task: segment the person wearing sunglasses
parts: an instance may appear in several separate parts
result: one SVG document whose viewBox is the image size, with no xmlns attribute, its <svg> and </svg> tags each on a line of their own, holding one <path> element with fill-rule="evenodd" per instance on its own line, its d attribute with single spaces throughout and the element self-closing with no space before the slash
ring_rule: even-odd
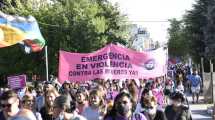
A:
<svg viewBox="0 0 215 120">
<path fill-rule="evenodd" d="M 34 95 L 29 94 L 27 94 L 23 96 L 22 103 L 22 108 L 25 109 L 31 110 L 36 118 L 36 120 L 42 120 L 41 114 L 38 112 L 36 112 L 35 101 L 34 97 L 32 96 Z"/>
<path fill-rule="evenodd" d="M 9 90 L 5 92 L 1 95 L 0 100 L 2 111 L 0 113 L 0 120 L 7 120 L 11 118 L 16 115 L 19 111 L 19 101 L 18 96 L 13 90 Z"/>
</svg>

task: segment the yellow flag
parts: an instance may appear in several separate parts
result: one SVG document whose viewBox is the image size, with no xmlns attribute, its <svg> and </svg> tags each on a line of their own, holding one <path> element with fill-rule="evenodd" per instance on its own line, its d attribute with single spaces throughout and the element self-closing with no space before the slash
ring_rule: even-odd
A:
<svg viewBox="0 0 215 120">
<path fill-rule="evenodd" d="M 0 47 L 4 47 L 8 46 L 13 45 L 25 39 L 25 33 L 22 31 L 16 28 L 9 25 L 1 24 L 0 25 Z"/>
</svg>

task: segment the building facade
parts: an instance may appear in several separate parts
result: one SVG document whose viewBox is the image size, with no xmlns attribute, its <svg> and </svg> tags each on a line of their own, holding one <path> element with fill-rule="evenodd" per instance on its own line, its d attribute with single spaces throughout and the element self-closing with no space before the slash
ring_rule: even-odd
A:
<svg viewBox="0 0 215 120">
<path fill-rule="evenodd" d="M 150 35 L 146 28 L 142 27 L 138 27 L 137 25 L 135 26 L 134 24 L 134 27 L 130 30 L 132 31 L 131 34 L 133 34 L 131 39 L 132 39 L 132 43 L 131 48 L 135 49 L 137 51 L 147 51 L 155 48 L 154 42 L 153 41 L 150 37 Z"/>
</svg>

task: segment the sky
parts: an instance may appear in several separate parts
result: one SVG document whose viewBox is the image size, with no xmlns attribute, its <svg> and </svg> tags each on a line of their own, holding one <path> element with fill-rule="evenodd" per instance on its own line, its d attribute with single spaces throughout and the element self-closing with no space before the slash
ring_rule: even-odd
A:
<svg viewBox="0 0 215 120">
<path fill-rule="evenodd" d="M 114 4 L 114 3 L 118 3 L 119 7 L 120 7 L 121 13 L 126 14 L 131 22 L 135 24 L 142 25 L 140 26 L 145 27 L 150 34 L 150 36 L 154 41 L 165 42 L 166 42 L 168 38 L 167 29 L 169 26 L 169 22 L 155 22 L 158 21 L 166 21 L 169 19 L 174 18 L 181 19 L 183 15 L 184 15 L 186 10 L 190 10 L 195 2 L 195 0 L 108 0 Z"/>
</svg>

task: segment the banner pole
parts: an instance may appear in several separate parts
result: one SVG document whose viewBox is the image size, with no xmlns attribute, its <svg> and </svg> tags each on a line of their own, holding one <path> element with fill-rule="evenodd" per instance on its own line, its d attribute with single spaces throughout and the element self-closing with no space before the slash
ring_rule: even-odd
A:
<svg viewBox="0 0 215 120">
<path fill-rule="evenodd" d="M 48 57 L 47 46 L 45 46 L 45 56 L 46 62 L 45 60 L 46 64 L 46 81 L 49 81 L 48 74 Z"/>
</svg>

